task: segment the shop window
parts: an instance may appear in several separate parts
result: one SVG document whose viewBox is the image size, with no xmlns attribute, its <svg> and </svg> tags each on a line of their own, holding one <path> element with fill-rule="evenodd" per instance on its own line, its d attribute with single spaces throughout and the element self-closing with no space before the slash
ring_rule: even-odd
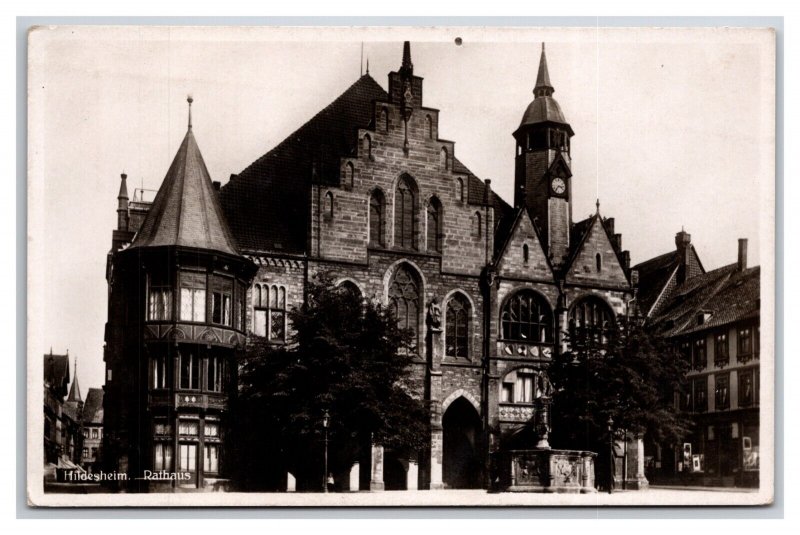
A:
<svg viewBox="0 0 800 535">
<path fill-rule="evenodd" d="M 153 466 L 155 471 L 172 471 L 172 448 L 169 443 L 161 442 L 156 442 L 154 445 L 154 459 Z"/>
<path fill-rule="evenodd" d="M 205 444 L 204 447 L 205 452 L 204 457 L 204 472 L 209 473 L 217 473 L 219 468 L 218 464 L 219 460 L 219 445 L 215 444 Z"/>
<path fill-rule="evenodd" d="M 180 275 L 180 318 L 182 321 L 205 322 L 206 318 L 206 275 L 203 273 L 191 272 L 182 272 Z"/>
</svg>

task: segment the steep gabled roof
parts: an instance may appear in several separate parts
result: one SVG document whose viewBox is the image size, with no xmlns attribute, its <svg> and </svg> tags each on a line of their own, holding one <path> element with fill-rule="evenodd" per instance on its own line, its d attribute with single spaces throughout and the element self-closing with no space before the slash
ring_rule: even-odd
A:
<svg viewBox="0 0 800 535">
<path fill-rule="evenodd" d="M 583 249 L 584 243 L 589 236 L 595 224 L 599 224 L 606 236 L 613 250 L 618 263 L 624 273 L 626 280 L 630 281 L 630 270 L 626 268 L 623 258 L 623 253 L 611 232 L 606 221 L 599 213 L 599 200 L 598 203 L 598 210 L 595 214 L 584 220 L 574 223 L 570 230 L 570 252 L 566 262 L 564 264 L 564 272 L 569 273 L 576 259 Z"/>
<path fill-rule="evenodd" d="M 760 266 L 739 271 L 737 264 L 731 264 L 715 270 L 692 277 L 673 291 L 668 301 L 660 310 L 652 322 L 661 333 L 667 336 L 680 336 L 729 324 L 746 319 L 758 317 L 760 310 Z M 699 323 L 698 318 L 702 313 L 703 321 Z"/>
<path fill-rule="evenodd" d="M 339 178 L 340 158 L 355 154 L 358 129 L 369 127 L 372 120 L 375 101 L 388 99 L 388 93 L 368 74 L 361 77 L 336 99 L 278 145 L 255 161 L 237 175 L 232 175 L 230 180 L 221 190 L 220 199 L 233 231 L 243 250 L 301 253 L 305 252 L 312 176 L 319 182 L 336 183 Z"/>
<path fill-rule="evenodd" d="M 83 411 L 83 422 L 86 424 L 102 424 L 104 420 L 103 405 L 104 391 L 100 388 L 90 388 L 88 392 Z"/>
<path fill-rule="evenodd" d="M 59 355 L 50 353 L 44 355 L 43 377 L 45 382 L 50 384 L 55 389 L 63 389 L 63 394 L 66 394 L 66 389 L 70 380 L 69 359 L 68 355 Z"/>
<path fill-rule="evenodd" d="M 647 315 L 669 283 L 670 279 L 674 277 L 681 261 L 681 254 L 676 250 L 661 255 L 636 265 L 632 268 L 639 272 L 638 296 L 639 304 L 639 309 L 641 313 Z"/>
<path fill-rule="evenodd" d="M 79 388 L 77 373 L 75 376 L 70 387 L 70 389 L 68 397 L 68 401 L 77 402 L 81 402 L 83 401 L 81 396 L 80 387 Z"/>
<path fill-rule="evenodd" d="M 205 164 L 193 134 L 190 119 L 189 128 L 164 179 L 141 227 L 132 241 L 130 248 L 165 246 L 180 246 L 217 251 L 233 255 L 238 255 L 236 242 L 228 226 Z"/>
</svg>

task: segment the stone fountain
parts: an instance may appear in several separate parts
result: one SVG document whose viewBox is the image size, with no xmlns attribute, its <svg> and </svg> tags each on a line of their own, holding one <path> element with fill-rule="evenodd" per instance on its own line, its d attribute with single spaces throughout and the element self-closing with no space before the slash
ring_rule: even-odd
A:
<svg viewBox="0 0 800 535">
<path fill-rule="evenodd" d="M 596 493 L 594 463 L 597 453 L 585 451 L 551 449 L 548 441 L 551 398 L 547 395 L 536 398 L 534 415 L 532 421 L 536 439 L 535 447 L 528 449 L 502 449 L 491 454 L 491 491 L 498 492 L 585 493 Z"/>
</svg>

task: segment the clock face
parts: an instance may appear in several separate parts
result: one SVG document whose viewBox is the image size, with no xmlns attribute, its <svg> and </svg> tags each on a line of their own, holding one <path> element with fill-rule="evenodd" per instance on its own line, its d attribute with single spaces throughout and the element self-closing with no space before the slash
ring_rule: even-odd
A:
<svg viewBox="0 0 800 535">
<path fill-rule="evenodd" d="M 556 177 L 551 182 L 551 187 L 554 193 L 558 194 L 562 194 L 566 191 L 566 186 L 565 182 L 562 178 Z"/>
</svg>

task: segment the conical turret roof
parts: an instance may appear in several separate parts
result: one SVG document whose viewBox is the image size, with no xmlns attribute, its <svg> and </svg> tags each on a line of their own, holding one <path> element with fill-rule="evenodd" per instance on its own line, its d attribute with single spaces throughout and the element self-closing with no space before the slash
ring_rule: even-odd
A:
<svg viewBox="0 0 800 535">
<path fill-rule="evenodd" d="M 162 183 L 150 209 L 130 248 L 166 246 L 179 246 L 218 251 L 238 256 L 238 248 L 226 221 L 211 179 L 192 131 L 190 110 L 188 130 Z"/>
<path fill-rule="evenodd" d="M 551 122 L 568 124 L 558 103 L 552 96 L 555 91 L 551 83 L 548 70 L 544 43 L 542 43 L 542 47 L 536 82 L 533 92 L 535 97 L 526 110 L 520 123 L 520 127 L 528 125 L 546 122 Z"/>
</svg>

